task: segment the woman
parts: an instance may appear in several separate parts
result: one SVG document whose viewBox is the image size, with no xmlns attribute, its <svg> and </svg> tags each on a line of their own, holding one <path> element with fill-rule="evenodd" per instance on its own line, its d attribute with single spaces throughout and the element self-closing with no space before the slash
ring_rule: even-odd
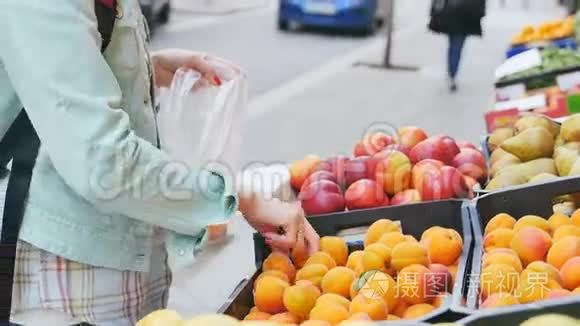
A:
<svg viewBox="0 0 580 326">
<path fill-rule="evenodd" d="M 165 306 L 170 282 L 165 247 L 184 263 L 193 260 L 194 252 L 204 246 L 207 225 L 225 221 L 238 208 L 253 227 L 263 234 L 274 249 L 287 251 L 297 245 L 306 245 L 312 251 L 317 249 L 318 237 L 306 220 L 299 204 L 265 200 L 251 193 L 234 194 L 230 176 L 213 171 L 188 169 L 173 161 L 157 147 L 153 78 L 157 87 L 168 86 L 177 68 L 186 67 L 199 71 L 215 87 L 219 87 L 219 79 L 205 61 L 204 56 L 186 51 L 166 50 L 149 56 L 146 45 L 147 31 L 137 0 L 118 0 L 115 26 L 105 52 L 101 54 L 102 39 L 98 32 L 94 0 L 54 0 L 48 1 L 4 0 L 0 12 L 0 138 L 1 140 L 24 108 L 40 140 L 40 149 L 35 163 L 18 242 L 12 303 L 12 319 L 24 325 L 34 325 L 29 317 L 34 313 L 59 313 L 60 325 L 84 322 L 100 325 L 132 325 L 148 312 Z M 109 5 L 115 1 L 97 0 Z M 5 178 L 0 187 L 7 188 Z"/>
<path fill-rule="evenodd" d="M 457 89 L 456 78 L 460 64 L 463 47 L 468 36 L 472 35 L 481 36 L 482 32 L 481 20 L 485 15 L 485 0 L 433 0 L 431 8 L 431 19 L 429 25 L 429 29 L 435 32 L 446 34 L 448 38 L 447 69 L 449 81 L 449 89 L 454 93 Z"/>
</svg>

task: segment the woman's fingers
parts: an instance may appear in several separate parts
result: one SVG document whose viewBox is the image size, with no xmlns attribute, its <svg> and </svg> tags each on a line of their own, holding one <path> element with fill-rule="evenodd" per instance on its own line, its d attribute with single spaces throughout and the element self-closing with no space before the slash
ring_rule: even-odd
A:
<svg viewBox="0 0 580 326">
<path fill-rule="evenodd" d="M 268 244 L 274 247 L 284 250 L 291 250 L 296 244 L 298 240 L 304 241 L 304 213 L 299 202 L 295 203 L 282 203 L 283 207 L 278 213 L 286 215 L 281 221 L 282 223 L 281 228 L 282 234 L 269 232 L 264 235 Z"/>
<path fill-rule="evenodd" d="M 187 63 L 187 67 L 197 71 L 207 80 L 212 84 L 217 86 L 221 86 L 221 80 L 217 75 L 214 68 L 205 60 L 205 57 L 199 56 L 192 56 Z"/>
<path fill-rule="evenodd" d="M 282 235 L 274 233 L 266 233 L 262 236 L 264 236 L 266 244 L 276 251 L 286 252 L 286 253 L 290 251 L 294 245 L 296 243 L 289 241 L 289 239 L 286 235 Z"/>
<path fill-rule="evenodd" d="M 320 237 L 308 221 L 305 218 L 304 235 L 304 240 L 309 254 L 311 255 L 318 251 L 319 251 L 319 249 Z"/>
</svg>

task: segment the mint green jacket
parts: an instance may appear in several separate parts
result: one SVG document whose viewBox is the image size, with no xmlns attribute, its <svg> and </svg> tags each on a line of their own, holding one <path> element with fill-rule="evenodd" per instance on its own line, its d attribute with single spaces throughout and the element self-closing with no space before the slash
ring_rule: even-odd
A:
<svg viewBox="0 0 580 326">
<path fill-rule="evenodd" d="M 157 148 L 156 115 L 150 94 L 151 67 L 146 42 L 148 32 L 137 0 L 119 0 L 119 12 L 111 42 L 103 56 L 100 52 L 101 39 L 98 33 L 93 0 L 0 0 L 0 139 L 24 106 L 41 140 L 40 152 L 34 170 L 20 238 L 38 247 L 71 260 L 114 269 L 144 271 L 149 268 L 153 226 L 169 229 L 168 249 L 185 263 L 193 259 L 193 253 L 203 244 L 207 224 L 224 222 L 236 209 L 236 198 L 230 195 L 230 182 L 223 176 L 201 169 L 190 169 L 172 159 Z"/>
</svg>

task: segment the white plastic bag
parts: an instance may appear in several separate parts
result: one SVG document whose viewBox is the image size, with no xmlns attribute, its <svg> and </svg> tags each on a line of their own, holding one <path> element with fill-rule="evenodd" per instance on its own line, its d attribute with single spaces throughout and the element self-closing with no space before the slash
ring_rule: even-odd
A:
<svg viewBox="0 0 580 326">
<path fill-rule="evenodd" d="M 209 58 L 208 62 L 214 67 L 218 76 L 221 80 L 221 86 L 215 86 L 202 79 L 200 74 L 191 70 L 178 70 L 175 75 L 170 88 L 163 90 L 160 96 L 160 110 L 158 116 L 158 124 L 161 147 L 174 159 L 185 163 L 191 167 L 197 168 L 216 163 L 227 168 L 233 176 L 240 171 L 240 151 L 242 136 L 248 109 L 248 84 L 246 74 L 238 67 L 224 60 L 217 58 Z"/>
</svg>

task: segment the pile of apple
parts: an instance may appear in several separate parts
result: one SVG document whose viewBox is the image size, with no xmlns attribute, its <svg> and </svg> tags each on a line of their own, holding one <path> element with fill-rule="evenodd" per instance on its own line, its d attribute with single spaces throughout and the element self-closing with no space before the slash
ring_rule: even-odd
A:
<svg viewBox="0 0 580 326">
<path fill-rule="evenodd" d="M 308 215 L 322 214 L 350 210 L 406 204 L 424 201 L 471 197 L 473 188 L 487 179 L 487 165 L 483 154 L 470 142 L 456 142 L 453 138 L 443 135 L 428 137 L 424 130 L 416 127 L 404 127 L 399 129 L 395 136 L 379 132 L 368 134 L 355 144 L 353 157 L 337 156 L 323 160 L 315 155 L 309 155 L 301 160 L 293 162 L 290 167 L 291 183 Z"/>
</svg>

